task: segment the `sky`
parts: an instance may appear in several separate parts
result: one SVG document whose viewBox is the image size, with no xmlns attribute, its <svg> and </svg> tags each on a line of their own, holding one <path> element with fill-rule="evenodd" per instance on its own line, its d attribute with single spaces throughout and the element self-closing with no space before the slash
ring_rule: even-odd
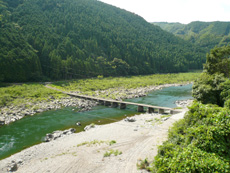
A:
<svg viewBox="0 0 230 173">
<path fill-rule="evenodd" d="M 230 21 L 230 0 L 99 0 L 106 3 L 134 13 L 142 17 L 149 22 L 179 22 L 185 24 L 187 24 L 193 21 Z"/>
</svg>

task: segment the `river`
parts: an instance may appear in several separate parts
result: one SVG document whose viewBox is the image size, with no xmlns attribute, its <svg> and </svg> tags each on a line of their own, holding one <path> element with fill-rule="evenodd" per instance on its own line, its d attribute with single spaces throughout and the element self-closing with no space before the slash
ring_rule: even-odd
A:
<svg viewBox="0 0 230 173">
<path fill-rule="evenodd" d="M 126 110 L 121 110 L 117 108 L 111 108 L 103 106 L 98 106 L 94 107 L 91 111 L 85 112 L 78 112 L 78 109 L 73 107 L 69 107 L 57 110 L 53 110 L 37 114 L 33 116 L 28 116 L 20 120 L 0 128 L 0 160 L 31 146 L 42 142 L 46 134 L 52 132 L 56 130 L 64 130 L 72 127 L 76 128 L 77 132 L 82 131 L 86 125 L 93 123 L 98 124 L 105 124 L 109 123 L 123 119 L 127 116 L 131 116 L 137 114 L 136 110 L 136 106 L 129 105 Z M 169 87 L 149 93 L 146 97 L 135 98 L 127 100 L 128 101 L 139 103 L 144 103 L 146 104 L 173 108 L 176 107 L 175 101 L 179 100 L 183 100 L 192 99 L 191 93 L 192 85 L 184 85 L 186 86 Z M 76 122 L 81 122 L 82 126 L 78 127 L 76 126 Z"/>
</svg>

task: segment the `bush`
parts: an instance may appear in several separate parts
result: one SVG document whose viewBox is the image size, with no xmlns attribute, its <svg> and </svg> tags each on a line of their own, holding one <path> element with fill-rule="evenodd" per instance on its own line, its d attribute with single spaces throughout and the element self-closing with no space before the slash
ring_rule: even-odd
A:
<svg viewBox="0 0 230 173">
<path fill-rule="evenodd" d="M 225 104 L 224 107 L 227 107 L 225 108 L 230 109 L 230 100 L 229 98 L 226 102 L 225 100 Z"/>
<path fill-rule="evenodd" d="M 137 168 L 141 170 L 142 169 L 144 169 L 148 171 L 151 171 L 150 164 L 150 163 L 147 158 L 143 160 L 140 160 L 139 164 L 138 162 L 137 164 Z"/>
<path fill-rule="evenodd" d="M 194 82 L 192 94 L 194 98 L 200 101 L 204 104 L 216 104 L 220 106 L 223 106 L 224 102 L 223 97 L 221 97 L 221 92 L 223 91 L 224 87 L 224 83 L 226 79 L 225 79 L 223 74 L 220 74 L 210 75 L 206 73 L 202 73 L 202 75 Z"/>
<path fill-rule="evenodd" d="M 174 126 L 170 129 L 169 134 L 169 139 L 163 145 L 159 147 L 158 154 L 155 158 L 154 164 L 158 172 L 230 172 L 230 168 L 229 164 L 230 160 L 230 114 L 230 110 L 213 105 L 205 105 L 195 101 L 186 115 L 184 119 L 174 124 Z"/>
<path fill-rule="evenodd" d="M 158 169 L 157 168 L 157 172 L 186 172 L 184 173 L 191 172 L 228 172 L 230 171 L 229 167 L 229 163 L 225 161 L 219 156 L 214 153 L 209 153 L 202 150 L 198 148 L 191 144 L 185 148 L 182 149 L 172 150 L 171 154 L 172 156 L 167 158 L 165 157 L 156 157 L 155 165 Z"/>
<path fill-rule="evenodd" d="M 230 46 L 219 48 L 213 49 L 207 56 L 207 61 L 204 67 L 205 72 L 196 80 L 193 86 L 193 97 L 202 103 L 195 101 L 186 115 L 184 119 L 174 124 L 174 125 L 169 132 L 169 139 L 163 145 L 159 147 L 158 154 L 155 158 L 154 164 L 157 172 L 230 172 L 230 93 L 230 81 L 227 77 L 229 78 L 230 70 L 230 62 L 229 58 L 230 50 Z M 224 106 L 224 108 L 217 106 Z"/>
<path fill-rule="evenodd" d="M 104 154 L 104 157 L 110 157 L 112 155 L 117 156 L 122 154 L 122 152 L 118 150 L 114 150 L 112 149 L 108 151 L 107 150 Z"/>
</svg>

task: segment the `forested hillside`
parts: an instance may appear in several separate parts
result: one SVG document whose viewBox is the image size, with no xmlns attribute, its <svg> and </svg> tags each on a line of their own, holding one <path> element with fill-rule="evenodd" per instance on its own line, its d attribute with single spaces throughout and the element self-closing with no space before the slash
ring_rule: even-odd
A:
<svg viewBox="0 0 230 173">
<path fill-rule="evenodd" d="M 170 23 L 164 22 L 154 23 L 152 24 L 160 26 L 163 29 L 176 35 L 177 36 L 179 36 L 185 40 L 192 42 L 190 43 L 195 43 L 196 45 L 206 49 L 206 51 L 209 51 L 216 46 L 220 47 L 226 45 L 230 42 L 230 22 L 218 22 L 220 21 L 214 22 L 200 22 L 196 21 L 198 22 L 192 22 L 186 25 L 178 23 Z"/>
<path fill-rule="evenodd" d="M 92 77 L 100 75 L 109 76 L 118 76 L 174 72 L 184 72 L 190 69 L 201 69 L 202 65 L 205 61 L 205 51 L 153 25 L 148 23 L 142 18 L 129 12 L 114 7 L 95 0 L 0 0 L 0 69 L 0 81 L 9 82 L 14 82 L 46 80 L 70 79 L 75 78 Z"/>
</svg>

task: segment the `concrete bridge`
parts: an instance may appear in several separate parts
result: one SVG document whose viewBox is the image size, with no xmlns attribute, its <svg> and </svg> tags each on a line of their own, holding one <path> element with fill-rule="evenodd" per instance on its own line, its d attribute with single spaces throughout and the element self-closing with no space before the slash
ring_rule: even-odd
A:
<svg viewBox="0 0 230 173">
<path fill-rule="evenodd" d="M 146 108 L 148 113 L 157 113 L 164 114 L 162 113 L 174 114 L 180 112 L 179 110 L 175 110 L 171 108 L 166 107 L 162 107 L 150 105 L 137 103 L 131 102 L 121 101 L 109 99 L 100 98 L 89 96 L 72 93 L 62 91 L 58 89 L 48 86 L 45 87 L 56 90 L 73 97 L 75 97 L 83 99 L 91 100 L 99 102 L 100 105 L 111 106 L 109 107 L 115 108 L 119 107 L 121 109 L 126 109 L 126 106 L 129 105 L 133 105 L 137 106 L 137 112 L 145 112 L 144 108 Z"/>
</svg>

